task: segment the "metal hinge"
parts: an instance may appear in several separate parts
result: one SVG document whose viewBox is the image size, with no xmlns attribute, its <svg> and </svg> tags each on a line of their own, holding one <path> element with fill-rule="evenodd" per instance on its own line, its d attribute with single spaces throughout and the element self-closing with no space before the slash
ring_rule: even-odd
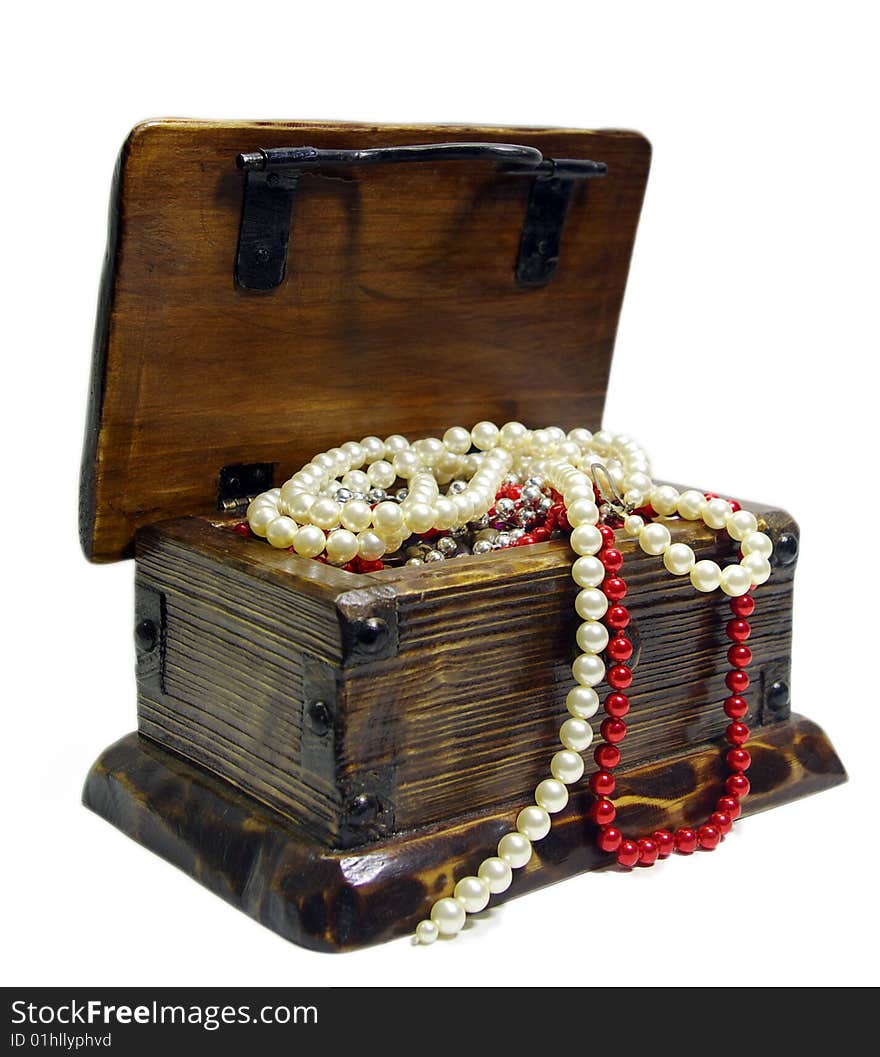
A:
<svg viewBox="0 0 880 1057">
<path fill-rule="evenodd" d="M 255 497 L 273 486 L 275 463 L 270 463 L 231 464 L 222 468 L 219 473 L 217 509 L 226 513 L 244 511 Z"/>
<path fill-rule="evenodd" d="M 261 149 L 239 154 L 235 162 L 245 174 L 242 213 L 234 274 L 236 283 L 245 290 L 266 291 L 279 287 L 285 275 L 295 196 L 300 176 L 327 167 L 400 163 L 475 160 L 493 160 L 504 174 L 533 177 L 514 272 L 517 283 L 525 288 L 547 284 L 558 266 L 562 233 L 576 181 L 607 175 L 606 163 L 583 159 L 546 159 L 536 147 L 499 143 L 446 143 L 396 146 L 358 150 L 336 150 L 307 147 Z"/>
</svg>

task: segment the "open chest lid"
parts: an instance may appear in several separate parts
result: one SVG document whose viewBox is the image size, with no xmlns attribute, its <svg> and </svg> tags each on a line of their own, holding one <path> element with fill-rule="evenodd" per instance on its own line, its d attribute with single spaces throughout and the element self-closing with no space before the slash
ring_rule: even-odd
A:
<svg viewBox="0 0 880 1057">
<path fill-rule="evenodd" d="M 425 436 L 484 419 L 598 428 L 601 419 L 614 341 L 650 159 L 650 145 L 636 132 L 521 128 L 164 120 L 136 126 L 122 149 L 112 191 L 109 239 L 98 312 L 80 495 L 80 535 L 86 555 L 96 562 L 130 557 L 138 527 L 178 515 L 215 513 L 238 488 L 246 494 L 282 481 L 319 450 L 373 433 Z M 417 152 L 388 149 L 421 144 Z"/>
</svg>

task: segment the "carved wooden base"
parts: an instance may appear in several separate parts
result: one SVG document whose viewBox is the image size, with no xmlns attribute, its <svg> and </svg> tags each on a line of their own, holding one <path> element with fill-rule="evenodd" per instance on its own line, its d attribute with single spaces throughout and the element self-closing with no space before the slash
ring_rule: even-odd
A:
<svg viewBox="0 0 880 1057">
<path fill-rule="evenodd" d="M 267 927 L 303 947 L 329 951 L 349 950 L 410 932 L 438 896 L 449 893 L 456 879 L 472 871 L 510 825 L 520 805 L 398 835 L 362 849 L 335 851 L 319 845 L 289 821 L 218 778 L 133 732 L 106 750 L 90 770 L 82 799 L 89 808 Z M 723 760 L 718 745 L 707 745 L 675 758 L 653 762 L 618 776 L 616 801 L 623 830 L 638 833 L 704 820 L 723 786 Z M 748 814 L 845 782 L 845 770 L 822 729 L 795 714 L 788 721 L 757 729 L 750 744 L 752 793 L 744 804 Z M 593 842 L 594 828 L 586 813 L 590 798 L 583 788 L 573 794 L 567 809 L 555 817 L 550 835 L 538 844 L 531 863 L 516 874 L 507 898 L 609 863 Z"/>
</svg>

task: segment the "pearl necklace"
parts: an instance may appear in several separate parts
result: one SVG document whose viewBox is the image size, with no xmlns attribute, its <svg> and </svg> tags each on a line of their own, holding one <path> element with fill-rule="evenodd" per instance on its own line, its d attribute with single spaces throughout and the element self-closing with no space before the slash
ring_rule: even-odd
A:
<svg viewBox="0 0 880 1057">
<path fill-rule="evenodd" d="M 753 601 L 746 593 L 769 578 L 772 544 L 753 514 L 724 499 L 653 482 L 647 453 L 629 436 L 575 429 L 567 433 L 558 427 L 530 430 L 519 422 L 480 422 L 471 430 L 453 426 L 442 437 L 413 441 L 395 434 L 383 441 L 374 435 L 321 452 L 281 486 L 257 496 L 247 508 L 249 530 L 274 546 L 342 566 L 355 560 L 375 564 L 413 535 L 457 530 L 489 514 L 504 483 L 512 479 L 546 483 L 562 500 L 575 559 L 570 572 L 579 589 L 574 606 L 582 622 L 576 634 L 580 653 L 571 668 L 575 683 L 565 699 L 569 716 L 559 728 L 560 749 L 550 758 L 549 775 L 537 784 L 532 802 L 518 813 L 514 827 L 500 838 L 496 851 L 431 907 L 430 917 L 417 925 L 416 939 L 425 945 L 460 932 L 469 914 L 482 912 L 492 895 L 507 891 L 515 871 L 529 863 L 533 848 L 551 829 L 551 816 L 568 805 L 568 786 L 581 780 L 585 767 L 582 755 L 594 739 L 590 720 L 600 708 L 596 686 L 605 680 L 612 689 L 604 704 L 607 717 L 600 726 L 603 743 L 593 753 L 599 770 L 589 778 L 599 845 L 624 866 L 649 865 L 675 848 L 682 852 L 714 848 L 740 813 L 739 800 L 748 793 L 747 727 L 739 722 L 749 709 L 741 695 L 749 683 L 744 669 L 752 657 L 745 642 Z M 696 591 L 708 593 L 720 588 L 731 600 L 735 619 L 728 624 L 731 696 L 725 702 L 725 713 L 735 721 L 727 728 L 729 779 L 714 813 L 703 827 L 629 840 L 614 826 L 613 768 L 618 766 L 629 701 L 622 691 L 630 686 L 632 645 L 623 633 L 630 616 L 621 602 L 626 593 L 613 525 L 621 525 L 646 553 L 659 557 L 672 576 L 688 576 Z M 740 545 L 741 559 L 722 568 L 712 560 L 698 560 L 690 545 L 673 542 L 668 526 L 657 519 L 677 516 L 725 532 Z M 399 478 L 408 482 L 397 503 L 382 496 Z M 464 487 L 440 490 L 464 478 Z"/>
</svg>

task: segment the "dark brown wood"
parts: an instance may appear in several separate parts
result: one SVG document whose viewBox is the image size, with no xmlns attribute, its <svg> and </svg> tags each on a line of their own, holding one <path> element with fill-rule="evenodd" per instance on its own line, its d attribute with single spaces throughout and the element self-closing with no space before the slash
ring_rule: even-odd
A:
<svg viewBox="0 0 880 1057">
<path fill-rule="evenodd" d="M 459 421 L 520 418 L 529 424 L 599 425 L 614 339 L 650 158 L 648 141 L 633 132 L 494 127 L 337 125 L 325 123 L 160 121 L 137 126 L 122 149 L 112 198 L 110 239 L 99 310 L 81 489 L 81 536 L 86 555 L 98 562 L 130 556 L 136 528 L 174 516 L 211 513 L 216 507 L 220 469 L 235 463 L 275 462 L 280 481 L 321 448 L 380 430 L 426 435 Z M 578 185 L 566 220 L 559 268 L 549 285 L 527 290 L 513 276 L 531 179 L 501 174 L 485 163 L 439 163 L 334 171 L 332 178 L 307 176 L 298 185 L 286 280 L 271 293 L 247 293 L 232 282 L 243 187 L 233 159 L 240 150 L 295 145 L 348 148 L 452 140 L 520 141 L 553 157 L 591 157 L 608 163 L 608 177 Z"/>
<path fill-rule="evenodd" d="M 159 593 L 165 609 L 163 643 L 146 654 L 163 652 L 164 680 L 139 679 L 139 729 L 151 739 L 209 769 L 300 824 L 329 847 L 356 846 L 400 830 L 442 823 L 525 796 L 546 773 L 565 711 L 577 620 L 573 610 L 572 553 L 564 540 L 430 565 L 357 577 L 244 538 L 201 519 L 191 518 L 150 527 L 139 534 L 137 595 Z M 674 578 L 632 541 L 621 538 L 637 652 L 625 759 L 631 767 L 652 758 L 672 757 L 723 732 L 728 603 L 721 594 L 699 595 L 685 578 Z M 789 680 L 793 565 L 779 566 L 760 594 L 751 637 L 751 727 L 779 720 L 781 712 L 765 707 L 771 686 Z M 689 542 L 700 555 L 725 561 L 732 547 L 700 523 L 670 519 L 674 539 Z M 797 528 L 785 512 L 761 507 L 762 524 L 776 538 Z M 371 617 L 380 620 L 384 636 L 365 648 L 357 633 Z M 327 711 L 323 731 L 312 713 L 318 705 Z"/>
<path fill-rule="evenodd" d="M 321 846 L 293 822 L 139 735 L 132 733 L 105 751 L 90 771 L 83 795 L 87 806 L 141 844 L 170 861 L 225 900 L 286 939 L 323 952 L 349 950 L 408 933 L 441 894 L 450 893 L 457 878 L 471 873 L 515 819 L 517 804 L 478 813 L 445 826 L 410 831 L 356 852 L 333 851 Z M 618 782 L 620 817 L 626 830 L 639 833 L 691 823 L 704 818 L 723 786 L 723 763 L 717 743 L 622 772 Z M 794 715 L 790 720 L 762 729 L 752 743 L 751 794 L 744 803 L 746 815 L 841 783 L 847 776 L 826 736 L 815 724 Z M 582 788 L 554 820 L 553 828 L 504 896 L 493 897 L 493 904 L 609 862 L 595 847 L 593 827 L 587 816 L 587 797 Z M 466 927 L 480 928 L 479 915 Z M 116 883 L 105 870 L 107 884 Z"/>
</svg>

